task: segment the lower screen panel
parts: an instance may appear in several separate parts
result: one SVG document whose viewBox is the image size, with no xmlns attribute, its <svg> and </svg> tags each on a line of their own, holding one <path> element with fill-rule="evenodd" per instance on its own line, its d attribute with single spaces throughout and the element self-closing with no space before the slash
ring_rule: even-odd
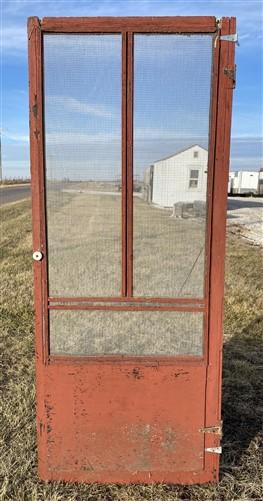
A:
<svg viewBox="0 0 263 501">
<path fill-rule="evenodd" d="M 49 314 L 50 332 L 50 350 L 52 355 L 106 355 L 117 354 L 137 356 L 144 355 L 188 355 L 201 356 L 203 352 L 203 336 L 204 314 L 200 312 L 154 311 L 95 311 L 51 310 Z"/>
</svg>

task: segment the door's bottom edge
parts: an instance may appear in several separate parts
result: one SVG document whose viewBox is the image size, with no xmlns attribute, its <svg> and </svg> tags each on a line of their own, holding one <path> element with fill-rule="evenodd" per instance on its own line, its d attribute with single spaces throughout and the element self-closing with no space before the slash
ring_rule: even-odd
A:
<svg viewBox="0 0 263 501">
<path fill-rule="evenodd" d="M 189 472 L 169 472 L 157 471 L 153 472 L 149 471 L 139 472 L 116 471 L 112 472 L 95 472 L 77 471 L 73 473 L 65 471 L 55 472 L 57 471 L 47 471 L 42 468 L 39 468 L 39 475 L 40 479 L 47 482 L 52 481 L 60 481 L 72 483 L 103 484 L 151 484 L 155 483 L 166 484 L 181 484 L 190 485 L 208 483 L 216 483 L 219 479 L 219 473 L 216 469 L 210 470 L 205 470 Z"/>
</svg>

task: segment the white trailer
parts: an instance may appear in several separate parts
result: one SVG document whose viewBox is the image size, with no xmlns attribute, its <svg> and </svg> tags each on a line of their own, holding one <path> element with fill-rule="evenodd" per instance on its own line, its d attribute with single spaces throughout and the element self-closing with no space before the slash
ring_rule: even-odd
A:
<svg viewBox="0 0 263 501">
<path fill-rule="evenodd" d="M 235 176 L 235 172 L 231 172 L 229 173 L 228 188 L 228 194 L 231 194 L 232 193 L 233 181 L 233 180 Z"/>
<path fill-rule="evenodd" d="M 231 180 L 231 189 L 230 194 L 258 194 L 259 175 L 259 171 L 236 171 L 234 176 Z"/>
<path fill-rule="evenodd" d="M 263 168 L 261 168 L 259 172 L 259 176 L 258 189 L 258 194 L 261 196 L 263 196 Z"/>
</svg>

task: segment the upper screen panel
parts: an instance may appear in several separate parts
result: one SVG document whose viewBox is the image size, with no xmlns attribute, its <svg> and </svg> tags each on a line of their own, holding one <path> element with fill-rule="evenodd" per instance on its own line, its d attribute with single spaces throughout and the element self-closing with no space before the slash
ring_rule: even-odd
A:
<svg viewBox="0 0 263 501">
<path fill-rule="evenodd" d="M 204 294 L 208 162 L 212 53 L 212 45 L 213 39 L 211 35 L 188 35 L 159 34 L 157 35 L 135 35 L 134 40 L 134 197 L 133 254 L 133 290 L 135 296 L 172 297 L 189 297 L 202 298 Z"/>
<path fill-rule="evenodd" d="M 48 248 L 49 280 L 49 294 L 55 296 L 114 296 L 120 294 L 121 286 L 121 35 L 51 35 L 44 35 L 44 89 L 46 188 Z"/>
</svg>

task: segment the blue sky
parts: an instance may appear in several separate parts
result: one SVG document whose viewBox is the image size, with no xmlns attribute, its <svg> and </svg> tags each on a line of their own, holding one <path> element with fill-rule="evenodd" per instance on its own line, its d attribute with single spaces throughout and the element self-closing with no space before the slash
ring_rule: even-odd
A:
<svg viewBox="0 0 263 501">
<path fill-rule="evenodd" d="M 27 42 L 26 21 L 28 16 L 36 15 L 40 17 L 49 16 L 76 16 L 85 15 L 90 16 L 123 15 L 198 15 L 237 16 L 240 47 L 236 48 L 237 77 L 237 87 L 234 94 L 231 159 L 231 170 L 245 169 L 256 170 L 263 165 L 262 153 L 263 135 L 263 109 L 262 86 L 263 82 L 262 49 L 263 2 L 259 0 L 244 0 L 196 1 L 122 0 L 99 0 L 95 1 L 81 0 L 76 1 L 66 0 L 43 1 L 33 0 L 1 0 L 1 43 L 2 47 L 1 58 L 2 75 L 1 86 L 1 117 L 3 172 L 5 177 L 22 176 L 29 176 L 28 110 Z M 99 118 L 106 120 L 108 112 L 105 107 L 115 103 L 98 103 L 94 114 L 94 109 L 87 108 L 92 103 L 86 104 L 86 114 L 93 115 L 93 119 L 99 128 Z M 79 103 L 71 96 L 70 106 L 76 111 Z M 153 143 L 158 142 L 158 137 L 151 131 Z M 115 126 L 119 126 L 116 114 L 112 119 Z M 143 123 L 144 132 L 147 128 L 147 123 Z M 168 120 L 170 129 L 173 125 Z M 117 85 L 115 96 L 117 98 Z"/>
<path fill-rule="evenodd" d="M 44 75 L 46 144 L 46 158 L 47 178 L 94 179 L 121 179 L 121 35 L 55 35 L 46 34 L 44 38 Z M 210 94 L 213 39 L 211 35 L 144 35 L 136 34 L 134 38 L 135 81 L 134 86 L 134 169 L 136 178 L 142 178 L 144 170 L 157 159 L 174 154 L 177 150 L 197 143 L 208 148 Z"/>
</svg>

